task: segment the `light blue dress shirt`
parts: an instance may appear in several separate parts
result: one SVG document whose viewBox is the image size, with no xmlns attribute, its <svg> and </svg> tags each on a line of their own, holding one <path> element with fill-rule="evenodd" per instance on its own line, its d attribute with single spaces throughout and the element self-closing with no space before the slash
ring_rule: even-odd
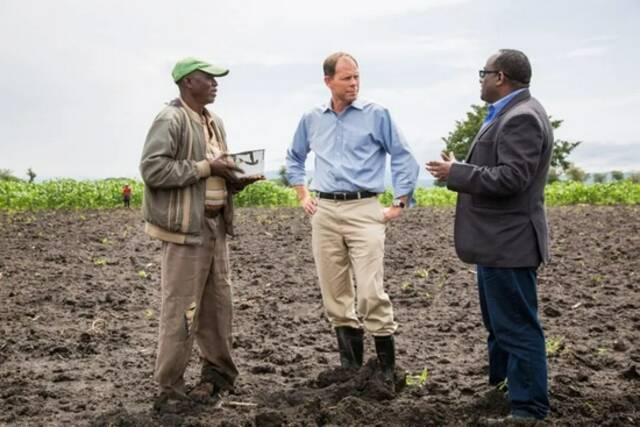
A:
<svg viewBox="0 0 640 427">
<path fill-rule="evenodd" d="M 492 104 L 489 104 L 487 116 L 484 118 L 483 122 L 482 127 L 484 127 L 493 121 L 494 118 L 498 116 L 500 112 L 508 103 L 512 99 L 520 93 L 528 89 L 526 88 L 522 88 L 510 93 Z"/>
<path fill-rule="evenodd" d="M 305 183 L 305 162 L 309 152 L 313 151 L 315 155 L 314 174 L 311 186 L 312 190 L 322 192 L 345 192 L 368 191 L 378 193 L 384 192 L 384 181 L 386 154 L 390 155 L 391 176 L 395 198 L 408 195 L 410 199 L 416 185 L 419 167 L 406 141 L 391 118 L 387 109 L 374 103 L 362 100 L 356 100 L 340 114 L 336 114 L 331 107 L 331 103 L 314 108 L 303 116 L 295 133 L 291 147 L 287 151 L 286 165 L 288 182 L 292 185 L 301 185 Z"/>
</svg>

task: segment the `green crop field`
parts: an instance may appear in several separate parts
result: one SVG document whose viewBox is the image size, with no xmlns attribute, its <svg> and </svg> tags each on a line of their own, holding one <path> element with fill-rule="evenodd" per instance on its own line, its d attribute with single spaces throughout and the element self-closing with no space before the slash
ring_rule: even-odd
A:
<svg viewBox="0 0 640 427">
<path fill-rule="evenodd" d="M 131 205 L 139 207 L 142 201 L 143 184 L 134 180 L 112 179 L 89 181 L 77 181 L 70 179 L 61 179 L 35 183 L 0 181 L 0 209 L 7 211 L 18 211 L 53 209 L 90 209 L 113 208 L 122 206 L 121 192 L 124 185 L 129 184 L 133 189 Z M 640 184 L 626 180 L 617 182 L 588 184 L 573 182 L 556 182 L 547 186 L 545 193 L 546 203 L 551 206 L 583 204 L 606 205 L 640 205 Z M 250 186 L 234 197 L 238 207 L 285 207 L 298 205 L 294 190 L 277 184 L 271 181 L 263 181 Z M 455 204 L 456 194 L 444 188 L 434 187 L 430 188 L 418 188 L 414 195 L 417 206 L 451 206 Z M 392 192 L 388 189 L 381 197 L 381 202 L 386 205 L 391 204 Z"/>
</svg>

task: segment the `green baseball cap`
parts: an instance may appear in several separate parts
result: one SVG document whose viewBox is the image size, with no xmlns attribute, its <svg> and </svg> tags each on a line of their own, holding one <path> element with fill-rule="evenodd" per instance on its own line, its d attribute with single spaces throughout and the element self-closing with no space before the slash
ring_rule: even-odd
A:
<svg viewBox="0 0 640 427">
<path fill-rule="evenodd" d="M 186 76 L 194 71 L 199 70 L 216 77 L 220 77 L 225 76 L 229 73 L 228 69 L 220 67 L 192 57 L 187 57 L 177 62 L 172 71 L 172 75 L 173 79 L 176 83 Z"/>
</svg>

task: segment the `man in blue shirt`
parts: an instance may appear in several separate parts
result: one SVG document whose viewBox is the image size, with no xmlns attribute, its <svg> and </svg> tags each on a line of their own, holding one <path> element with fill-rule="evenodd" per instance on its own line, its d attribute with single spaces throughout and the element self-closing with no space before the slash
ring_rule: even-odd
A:
<svg viewBox="0 0 640 427">
<path fill-rule="evenodd" d="M 383 260 L 386 223 L 401 216 L 404 208 L 410 202 L 416 183 L 419 167 L 407 143 L 384 107 L 358 98 L 359 86 L 359 71 L 357 61 L 350 54 L 339 52 L 331 55 L 323 62 L 324 81 L 331 93 L 330 103 L 312 109 L 303 116 L 295 133 L 292 145 L 287 152 L 287 179 L 296 190 L 303 209 L 311 218 L 313 251 L 324 304 L 329 320 L 336 331 L 342 367 L 356 369 L 363 364 L 363 327 L 373 335 L 379 364 L 386 380 L 393 386 L 395 362 L 395 346 L 393 335 L 397 327 L 389 297 L 383 287 Z M 383 209 L 376 196 L 384 191 L 384 175 L 387 153 L 390 157 L 392 181 L 395 198 L 391 207 Z M 310 150 L 316 154 L 312 190 L 317 193 L 316 199 L 305 185 L 305 161 Z M 357 285 L 356 293 L 353 276 Z"/>
</svg>

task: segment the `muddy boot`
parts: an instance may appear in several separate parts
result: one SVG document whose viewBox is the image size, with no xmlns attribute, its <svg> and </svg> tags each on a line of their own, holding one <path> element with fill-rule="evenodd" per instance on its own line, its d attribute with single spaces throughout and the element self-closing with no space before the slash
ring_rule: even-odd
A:
<svg viewBox="0 0 640 427">
<path fill-rule="evenodd" d="M 394 376 L 395 366 L 395 350 L 394 337 L 391 335 L 387 336 L 374 336 L 375 346 L 378 360 L 384 379 L 388 383 L 395 389 L 395 380 Z"/>
<path fill-rule="evenodd" d="M 337 337 L 340 357 L 341 367 L 348 369 L 358 369 L 362 364 L 363 332 L 355 328 L 344 326 L 335 328 Z"/>
</svg>

